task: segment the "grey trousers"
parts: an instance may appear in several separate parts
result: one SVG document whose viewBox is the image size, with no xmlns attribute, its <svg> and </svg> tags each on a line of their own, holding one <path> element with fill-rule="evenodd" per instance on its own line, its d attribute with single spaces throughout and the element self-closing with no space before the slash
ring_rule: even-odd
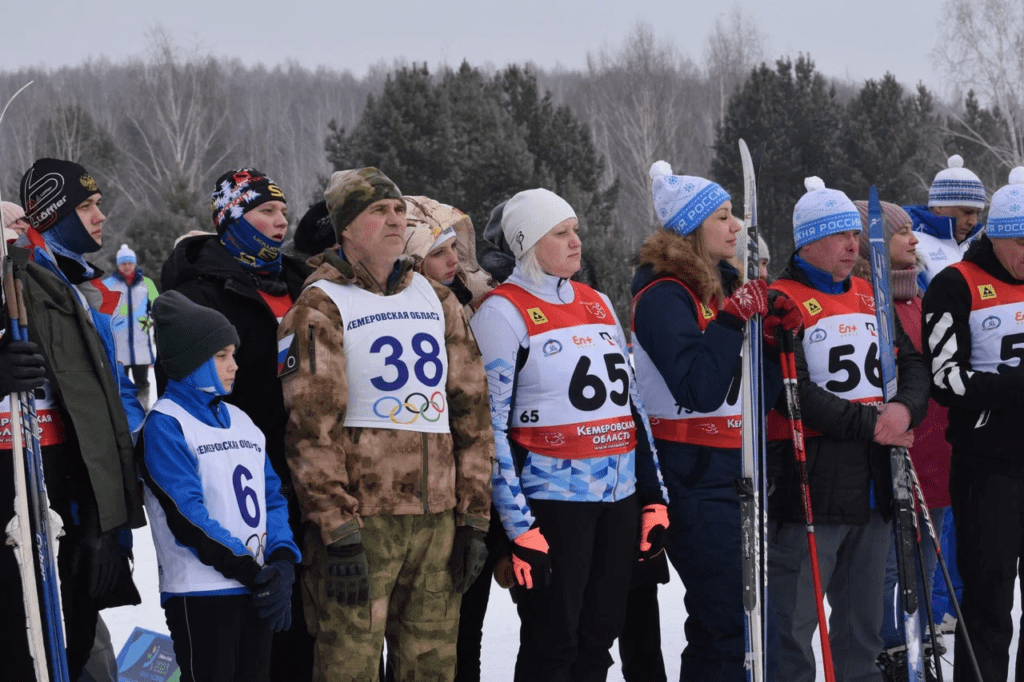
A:
<svg viewBox="0 0 1024 682">
<path fill-rule="evenodd" d="M 879 633 L 883 618 L 883 600 L 886 560 L 892 537 L 891 525 L 883 521 L 877 510 L 873 510 L 868 525 L 814 524 L 822 586 L 832 610 L 828 626 L 837 681 L 846 682 L 877 682 L 882 678 L 874 662 L 882 649 L 882 641 Z M 815 678 L 815 662 L 812 643 L 818 623 L 805 524 L 787 523 L 782 525 L 770 524 L 769 543 L 769 589 L 777 610 L 781 646 L 778 679 L 790 682 L 812 682 Z"/>
</svg>

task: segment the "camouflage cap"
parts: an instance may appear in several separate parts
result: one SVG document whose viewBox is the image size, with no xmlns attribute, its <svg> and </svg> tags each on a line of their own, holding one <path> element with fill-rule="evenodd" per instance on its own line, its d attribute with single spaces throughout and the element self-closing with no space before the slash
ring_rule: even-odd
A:
<svg viewBox="0 0 1024 682">
<path fill-rule="evenodd" d="M 362 211 L 375 202 L 385 199 L 403 199 L 401 191 L 387 176 L 374 167 L 333 172 L 329 185 L 324 194 L 327 206 L 336 235 L 340 244 L 342 232 Z"/>
</svg>

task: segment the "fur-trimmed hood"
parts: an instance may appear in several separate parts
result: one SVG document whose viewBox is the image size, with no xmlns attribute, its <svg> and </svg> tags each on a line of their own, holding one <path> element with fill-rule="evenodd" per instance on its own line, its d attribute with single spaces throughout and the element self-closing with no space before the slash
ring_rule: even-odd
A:
<svg viewBox="0 0 1024 682">
<path fill-rule="evenodd" d="M 658 229 L 642 245 L 635 259 L 637 270 L 632 286 L 633 296 L 655 279 L 666 276 L 677 278 L 688 286 L 707 304 L 714 297 L 731 292 L 740 282 L 739 272 L 723 260 L 715 268 L 699 257 L 694 250 L 690 239 L 664 229 Z"/>
</svg>

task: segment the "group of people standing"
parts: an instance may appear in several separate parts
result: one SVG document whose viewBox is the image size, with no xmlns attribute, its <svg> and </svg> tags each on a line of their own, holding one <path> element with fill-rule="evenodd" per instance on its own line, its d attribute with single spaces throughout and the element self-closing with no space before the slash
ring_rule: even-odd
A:
<svg viewBox="0 0 1024 682">
<path fill-rule="evenodd" d="M 895 284 L 898 391 L 883 403 L 866 233 L 867 206 L 811 177 L 793 215 L 796 250 L 778 279 L 745 281 L 733 263 L 744 238 L 728 192 L 708 178 L 676 175 L 665 161 L 651 167 L 653 205 L 660 223 L 636 254 L 628 343 L 609 298 L 579 280 L 583 252 L 578 215 L 565 199 L 542 187 L 519 192 L 494 209 L 484 235 L 493 248 L 478 264 L 469 216 L 432 198 L 407 196 L 376 167 L 335 172 L 320 202 L 302 217 L 290 252 L 285 191 L 257 168 L 232 169 L 217 179 L 211 198 L 212 231 L 180 239 L 161 268 L 159 297 L 126 245 L 117 254 L 118 271 L 107 277 L 85 259 L 102 239 L 101 191 L 82 166 L 40 158 L 21 180 L 22 224 L 11 248 L 25 292 L 31 343 L 4 339 L 0 351 L 0 393 L 33 389 L 46 420 L 41 439 L 51 502 L 66 526 L 58 555 L 71 677 L 79 680 L 93 642 L 99 609 L 139 602 L 131 577 L 131 532 L 149 520 L 159 561 L 161 601 L 184 680 L 479 680 L 482 626 L 492 579 L 513 592 L 521 622 L 514 680 L 604 680 L 617 638 L 626 680 L 666 680 L 658 623 L 658 584 L 668 580 L 667 557 L 685 584 L 686 636 L 680 679 L 745 680 L 745 643 L 740 552 L 740 382 L 745 322 L 764 318 L 764 384 L 769 476 L 767 680 L 813 680 L 816 615 L 797 470 L 781 392 L 780 339 L 793 335 L 822 581 L 832 609 L 829 632 L 838 680 L 894 679 L 903 645 L 896 609 L 888 447 L 909 446 L 935 520 L 952 502 L 964 582 L 963 607 L 985 680 L 1006 679 L 1022 478 L 1011 427 L 1020 410 L 1024 346 L 1015 331 L 1024 318 L 1024 167 L 993 198 L 984 235 L 978 218 L 987 201 L 981 182 L 954 156 L 932 184 L 927 207 L 882 206 Z M 145 417 L 148 375 L 150 326 L 156 339 L 157 400 Z M 32 679 L 27 644 L 5 658 L 13 679 Z M 19 605 L 13 556 L 3 551 L 4 586 Z M 7 641 L 24 641 L 20 612 L 4 618 Z M 957 637 L 956 680 L 973 678 Z M 930 597 L 931 566 L 923 566 L 922 600 Z"/>
</svg>

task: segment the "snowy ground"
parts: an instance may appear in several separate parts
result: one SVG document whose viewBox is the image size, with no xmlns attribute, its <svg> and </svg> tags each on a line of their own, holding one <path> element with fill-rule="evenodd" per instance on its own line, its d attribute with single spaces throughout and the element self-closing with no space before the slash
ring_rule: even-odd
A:
<svg viewBox="0 0 1024 682">
<path fill-rule="evenodd" d="M 143 600 L 142 605 L 106 610 L 102 615 L 110 631 L 115 651 L 119 651 L 136 626 L 167 634 L 163 611 L 159 604 L 157 565 L 151 534 L 148 527 L 135 532 L 135 581 Z M 508 592 L 494 585 L 484 626 L 483 641 L 482 679 L 486 682 L 501 682 L 511 679 L 517 651 L 519 619 Z M 679 578 L 673 570 L 671 583 L 660 588 L 661 624 L 664 656 L 669 680 L 678 680 L 681 653 L 685 645 L 684 623 L 686 616 L 683 600 L 685 591 Z M 946 642 L 949 652 L 946 656 L 945 679 L 952 680 L 952 636 L 946 636 Z M 614 647 L 612 653 L 616 660 L 608 675 L 609 681 L 622 680 L 617 651 Z M 1021 599 L 1019 584 L 1015 594 L 1014 623 L 1019 624 L 1021 613 Z M 824 679 L 820 661 L 820 644 L 815 634 L 814 648 L 819 660 L 819 679 Z M 1018 638 L 1016 633 L 1011 646 L 1010 661 L 1015 660 Z"/>
</svg>

